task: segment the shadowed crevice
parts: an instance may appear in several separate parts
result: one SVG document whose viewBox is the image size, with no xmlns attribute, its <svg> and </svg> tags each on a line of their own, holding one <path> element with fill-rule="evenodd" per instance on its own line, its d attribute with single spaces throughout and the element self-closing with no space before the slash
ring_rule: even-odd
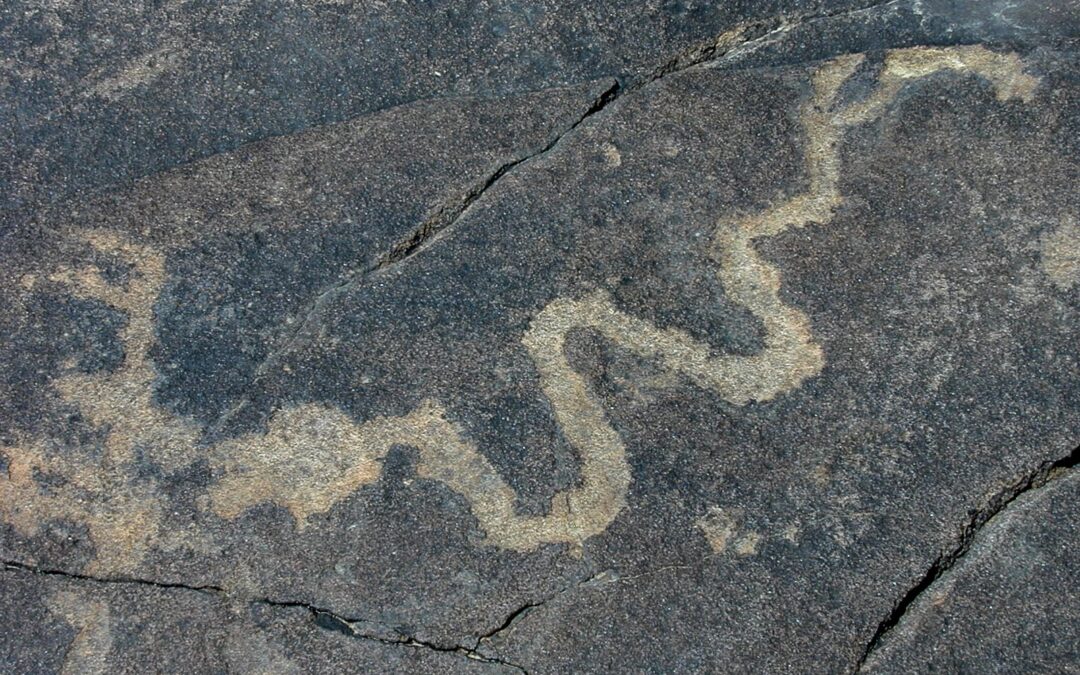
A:
<svg viewBox="0 0 1080 675">
<path fill-rule="evenodd" d="M 1067 455 L 1058 459 L 1045 462 L 1036 469 L 1020 478 L 988 499 L 982 508 L 973 511 L 969 520 L 962 528 L 960 538 L 952 549 L 938 556 L 923 575 L 898 600 L 891 611 L 879 624 L 854 665 L 852 672 L 859 673 L 891 631 L 903 621 L 906 615 L 925 593 L 948 571 L 952 568 L 967 554 L 980 531 L 998 517 L 1019 498 L 1043 487 L 1074 469 L 1080 460 L 1080 445 Z"/>
<path fill-rule="evenodd" d="M 4 572 L 34 575 L 102 585 L 131 585 L 169 591 L 188 591 L 226 600 L 233 599 L 251 605 L 259 605 L 275 608 L 292 608 L 303 609 L 310 613 L 312 621 L 321 629 L 339 632 L 348 636 L 389 645 L 424 648 L 443 653 L 455 653 L 476 661 L 505 666 L 527 673 L 524 668 L 502 660 L 480 654 L 475 648 L 461 645 L 446 646 L 403 635 L 392 629 L 377 633 L 362 629 L 373 622 L 355 618 L 346 618 L 328 609 L 299 601 L 272 600 L 264 598 L 239 598 L 227 589 L 213 585 L 195 585 L 178 582 L 158 581 L 136 577 L 116 576 L 98 576 L 40 567 L 14 560 L 4 560 L 0 562 Z M 494 630 L 478 637 L 477 643 L 503 630 L 530 608 L 538 606 L 543 602 L 526 605 L 517 609 Z"/>
<path fill-rule="evenodd" d="M 17 561 L 4 560 L 0 562 L 5 571 L 19 572 L 49 577 L 55 577 L 101 584 L 126 585 L 139 585 L 161 589 L 176 590 L 184 590 L 218 596 L 227 594 L 226 589 L 213 585 L 195 585 L 178 582 L 164 582 L 135 577 L 119 576 L 99 576 L 77 573 L 58 569 L 44 568 Z"/>
<path fill-rule="evenodd" d="M 458 644 L 448 645 L 423 640 L 411 635 L 405 635 L 394 629 L 377 624 L 365 619 L 344 617 L 330 610 L 307 603 L 294 601 L 278 601 L 267 599 L 256 599 L 250 603 L 277 608 L 292 608 L 306 610 L 315 626 L 323 630 L 339 633 L 351 638 L 375 642 L 380 644 L 430 650 L 435 652 L 458 655 L 465 658 L 484 663 L 512 668 L 522 673 L 529 673 L 524 667 L 504 660 L 484 655 L 478 652 L 476 648 Z M 507 621 L 512 622 L 514 617 L 520 615 L 524 610 L 520 609 L 515 611 Z M 373 630 L 372 626 L 379 626 L 381 630 Z"/>
</svg>

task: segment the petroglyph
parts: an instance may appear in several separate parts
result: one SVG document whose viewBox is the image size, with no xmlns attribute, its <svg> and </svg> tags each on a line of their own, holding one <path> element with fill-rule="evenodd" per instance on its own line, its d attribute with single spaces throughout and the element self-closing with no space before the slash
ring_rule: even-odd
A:
<svg viewBox="0 0 1080 675">
<path fill-rule="evenodd" d="M 805 135 L 807 190 L 729 227 L 722 225 L 716 233 L 712 254 L 720 265 L 720 277 L 729 296 L 752 311 L 766 326 L 766 348 L 753 363 L 733 367 L 731 375 L 762 378 L 761 369 L 773 374 L 771 392 L 788 390 L 822 369 L 824 361 L 820 347 L 813 343 L 806 314 L 783 303 L 779 296 L 780 280 L 778 271 L 758 256 L 752 242 L 757 238 L 775 235 L 789 228 L 801 228 L 810 223 L 828 224 L 843 200 L 839 190 L 840 161 L 838 148 L 843 129 L 878 117 L 907 81 L 923 77 L 942 70 L 969 71 L 986 78 L 994 87 L 1000 100 L 1016 97 L 1029 101 L 1039 80 L 1023 73 L 1020 60 L 1015 54 L 998 54 L 980 46 L 967 47 L 902 49 L 888 52 L 874 92 L 866 100 L 836 109 L 834 104 L 841 86 L 850 78 L 864 58 L 861 54 L 840 57 L 822 66 L 813 77 L 813 94 L 800 111 Z M 736 400 L 749 399 L 750 388 Z"/>
<path fill-rule="evenodd" d="M 739 521 L 742 515 L 740 509 L 725 509 L 715 506 L 711 506 L 705 515 L 697 520 L 695 524 L 700 529 L 706 540 L 715 553 L 720 554 L 730 550 L 740 556 L 756 555 L 763 536 L 753 531 L 747 531 L 736 537 L 740 533 Z"/>
<path fill-rule="evenodd" d="M 96 426 L 108 426 L 109 432 L 105 444 L 107 463 L 117 464 L 130 459 L 133 446 L 137 443 L 146 449 L 151 459 L 167 468 L 176 468 L 190 462 L 190 450 L 200 432 L 198 427 L 157 407 L 151 399 L 156 374 L 148 353 L 154 340 L 153 306 L 165 278 L 165 261 L 162 255 L 150 247 L 136 245 L 111 233 L 92 231 L 86 233 L 86 239 L 96 250 L 117 255 L 134 266 L 135 274 L 126 286 L 108 283 L 97 268 L 65 269 L 51 276 L 51 280 L 65 282 L 76 295 L 101 301 L 126 315 L 127 322 L 118 335 L 125 349 L 125 360 L 116 371 L 106 374 L 69 373 L 55 383 L 63 399 L 76 404 L 83 415 Z"/>
<path fill-rule="evenodd" d="M 155 537 L 161 517 L 160 497 L 151 482 L 135 480 L 136 449 L 163 466 L 177 467 L 193 461 L 192 450 L 198 437 L 198 427 L 154 406 L 151 396 L 155 373 L 148 356 L 154 334 L 152 306 L 164 279 L 164 258 L 149 247 L 139 246 L 109 232 L 94 231 L 85 233 L 87 242 L 100 252 L 117 255 L 133 266 L 127 285 L 109 284 L 96 267 L 58 270 L 50 279 L 65 283 L 73 294 L 102 302 L 127 315 L 127 323 L 118 333 L 125 350 L 124 363 L 113 372 L 102 374 L 68 373 L 52 383 L 64 401 L 73 404 L 90 423 L 108 430 L 102 448 L 55 448 L 33 439 L 14 447 L 0 448 L 8 461 L 8 474 L 0 478 L 0 515 L 19 531 L 32 535 L 45 521 L 67 519 L 86 525 L 97 554 L 90 566 L 92 572 L 126 572 L 138 563 Z M 47 488 L 38 483 L 37 476 L 61 476 L 64 482 Z"/>
<path fill-rule="evenodd" d="M 1068 290 L 1080 283 L 1080 225 L 1074 217 L 1066 217 L 1059 226 L 1044 235 L 1040 240 L 1040 260 L 1043 271 L 1058 288 Z"/>
<path fill-rule="evenodd" d="M 111 670 L 107 658 L 112 648 L 112 632 L 109 608 L 103 601 L 89 601 L 79 594 L 71 591 L 61 591 L 52 596 L 48 602 L 49 609 L 78 631 L 65 655 L 61 671 L 62 675 L 103 675 Z"/>
<path fill-rule="evenodd" d="M 804 132 L 807 190 L 731 226 L 721 226 L 716 233 L 712 254 L 720 265 L 720 276 L 727 294 L 761 319 L 766 329 L 765 348 L 752 366 L 734 367 L 728 378 L 758 376 L 758 385 L 773 385 L 763 391 L 777 393 L 790 389 L 822 369 L 825 360 L 821 348 L 812 341 L 807 315 L 781 301 L 779 272 L 756 253 L 753 240 L 811 224 L 828 225 L 843 200 L 839 187 L 840 167 L 839 146 L 844 128 L 871 121 L 881 115 L 907 82 L 946 70 L 976 74 L 986 79 L 994 88 L 998 101 L 1013 98 L 1030 101 L 1040 80 L 1023 72 L 1021 60 L 1015 53 L 996 53 L 981 46 L 938 48 L 920 47 L 888 51 L 874 91 L 865 99 L 845 106 L 837 105 L 838 92 L 865 59 L 863 54 L 844 55 L 823 65 L 813 76 L 813 93 L 800 111 Z M 716 551 L 724 550 L 734 533 L 734 523 L 713 513 L 697 523 Z M 735 546 L 741 552 L 756 552 L 758 538 Z M 699 379 L 698 383 L 721 393 L 725 390 Z M 735 397 L 736 401 L 749 398 L 750 388 Z M 773 380 L 767 383 L 765 373 L 772 373 Z"/>
<path fill-rule="evenodd" d="M 839 106 L 837 94 L 862 62 L 862 55 L 844 56 L 822 65 L 812 77 L 813 91 L 799 110 L 805 134 L 806 190 L 747 218 L 720 220 L 709 249 L 728 297 L 748 309 L 764 326 L 764 349 L 753 355 L 720 354 L 681 330 L 660 328 L 621 311 L 603 289 L 575 298 L 556 298 L 535 316 L 520 341 L 536 369 L 560 430 L 582 460 L 578 484 L 554 495 L 546 515 L 521 515 L 515 510 L 516 494 L 437 400 L 426 400 L 403 417 L 375 417 L 359 424 L 342 411 L 314 403 L 278 411 L 271 417 L 266 434 L 251 434 L 199 448 L 199 428 L 152 405 L 155 372 L 148 353 L 153 340 L 153 303 L 163 285 L 165 265 L 160 253 L 112 234 L 94 231 L 83 234 L 95 249 L 122 257 L 134 267 L 127 284 L 109 283 L 96 268 L 62 269 L 52 276 L 77 294 L 106 303 L 129 317 L 119 336 L 125 348 L 125 362 L 111 374 L 68 373 L 53 383 L 62 397 L 105 433 L 103 453 L 59 453 L 37 440 L 0 450 L 8 458 L 9 476 L 0 476 L 0 516 L 21 531 L 31 532 L 50 519 L 70 519 L 86 524 L 97 551 L 94 569 L 123 572 L 137 564 L 151 544 L 160 545 L 161 496 L 152 481 L 136 478 L 135 458 L 144 457 L 163 467 L 176 468 L 206 457 L 218 478 L 202 503 L 204 510 L 230 520 L 257 504 L 274 503 L 290 511 L 300 529 L 381 475 L 383 458 L 395 444 L 419 450 L 418 475 L 443 484 L 464 498 L 491 545 L 525 552 L 551 542 L 579 550 L 585 540 L 605 531 L 625 506 L 632 477 L 622 439 L 609 423 L 601 402 L 563 353 L 569 333 L 586 328 L 737 405 L 772 400 L 822 372 L 825 351 L 814 340 L 807 315 L 782 301 L 780 272 L 757 253 L 754 241 L 811 223 L 828 224 L 841 204 L 839 146 L 844 129 L 879 117 L 907 82 L 943 70 L 977 74 L 993 85 L 999 99 L 1030 99 L 1039 81 L 1024 73 L 1016 55 L 995 53 L 982 47 L 902 49 L 887 53 L 875 90 L 864 99 Z M 750 554 L 757 550 L 758 536 L 736 540 L 730 523 L 713 517 L 699 523 L 714 549 Z M 42 473 L 63 476 L 63 484 L 45 488 L 36 477 Z"/>
</svg>

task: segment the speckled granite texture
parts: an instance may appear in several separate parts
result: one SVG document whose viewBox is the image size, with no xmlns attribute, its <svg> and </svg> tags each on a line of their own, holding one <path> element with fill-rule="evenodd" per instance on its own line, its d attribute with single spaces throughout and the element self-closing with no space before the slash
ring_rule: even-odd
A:
<svg viewBox="0 0 1080 675">
<path fill-rule="evenodd" d="M 910 0 L 384 1 L 12 0 L 0 9 L 0 672 L 23 673 L 1080 672 L 1080 476 L 1080 9 L 1073 2 Z"/>
</svg>

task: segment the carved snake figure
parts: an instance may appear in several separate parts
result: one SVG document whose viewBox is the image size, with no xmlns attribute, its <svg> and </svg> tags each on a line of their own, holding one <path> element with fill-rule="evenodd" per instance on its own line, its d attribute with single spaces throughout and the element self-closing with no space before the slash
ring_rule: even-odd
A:
<svg viewBox="0 0 1080 675">
<path fill-rule="evenodd" d="M 358 424 L 339 409 L 313 404 L 280 410 L 271 418 L 267 434 L 250 434 L 198 449 L 199 427 L 155 406 L 151 398 L 155 372 L 148 353 L 153 340 L 153 304 L 164 282 L 164 256 L 155 250 L 102 230 L 81 233 L 91 247 L 127 260 L 135 268 L 126 287 L 107 282 L 97 268 L 61 269 L 53 277 L 79 296 L 98 299 L 129 317 L 119 336 L 125 347 L 124 364 L 107 374 L 66 374 L 55 382 L 58 392 L 96 426 L 107 429 L 104 454 L 91 458 L 58 457 L 40 440 L 0 449 L 8 460 L 8 476 L 0 476 L 0 517 L 27 534 L 54 517 L 85 522 L 96 547 L 95 571 L 122 572 L 136 567 L 152 542 L 160 545 L 161 502 L 152 487 L 131 479 L 136 452 L 146 449 L 164 466 L 180 466 L 205 453 L 220 476 L 203 501 L 203 507 L 223 518 L 234 518 L 251 506 L 270 501 L 289 509 L 302 529 L 311 515 L 325 512 L 380 475 L 384 456 L 394 444 L 418 448 L 420 477 L 441 482 L 465 498 L 491 545 L 524 552 L 552 542 L 579 550 L 585 540 L 606 530 L 624 507 L 632 476 L 622 441 L 584 377 L 571 368 L 563 349 L 571 330 L 588 329 L 644 358 L 653 359 L 735 404 L 774 399 L 820 373 L 826 363 L 823 348 L 814 342 L 807 315 L 780 299 L 780 273 L 755 251 L 755 240 L 813 223 L 828 225 L 843 200 L 839 190 L 839 147 L 844 129 L 876 119 L 907 82 L 944 70 L 978 74 L 992 84 L 999 99 L 1031 99 L 1039 80 L 1023 72 L 1019 57 L 974 47 L 898 49 L 887 53 L 874 90 L 863 99 L 841 105 L 838 94 L 863 61 L 863 55 L 846 55 L 823 64 L 813 76 L 813 91 L 801 107 L 808 189 L 748 218 L 718 223 L 709 249 L 726 294 L 761 320 L 765 331 L 763 351 L 750 356 L 718 354 L 683 331 L 659 328 L 619 310 L 604 290 L 578 298 L 554 298 L 532 321 L 521 341 L 536 367 L 562 433 L 582 459 L 579 483 L 554 495 L 548 513 L 538 516 L 517 514 L 514 491 L 436 400 L 426 400 L 404 417 L 377 417 Z M 61 488 L 41 489 L 33 475 L 41 472 L 63 475 L 67 482 Z"/>
</svg>

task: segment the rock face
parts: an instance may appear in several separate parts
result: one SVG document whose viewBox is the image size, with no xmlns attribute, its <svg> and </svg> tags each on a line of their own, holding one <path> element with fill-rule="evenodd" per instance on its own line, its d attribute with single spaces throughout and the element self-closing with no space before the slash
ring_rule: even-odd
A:
<svg viewBox="0 0 1080 675">
<path fill-rule="evenodd" d="M 867 672 L 1052 672 L 1074 668 L 1080 660 L 1080 632 L 1074 590 L 1080 582 L 1080 566 L 1074 544 L 1078 539 L 1080 481 L 1074 471 L 1054 475 L 1063 479 L 1020 498 L 975 537 L 963 560 L 941 576 L 914 604 L 866 665 Z"/>
<path fill-rule="evenodd" d="M 1080 663 L 1077 462 L 1080 439 L 1080 67 L 1080 10 L 1034 2 L 924 2 L 366 3 L 283 3 L 11 3 L 0 11 L 4 110 L 0 341 L 0 670 L 7 672 L 779 672 L 1068 671 Z"/>
</svg>

